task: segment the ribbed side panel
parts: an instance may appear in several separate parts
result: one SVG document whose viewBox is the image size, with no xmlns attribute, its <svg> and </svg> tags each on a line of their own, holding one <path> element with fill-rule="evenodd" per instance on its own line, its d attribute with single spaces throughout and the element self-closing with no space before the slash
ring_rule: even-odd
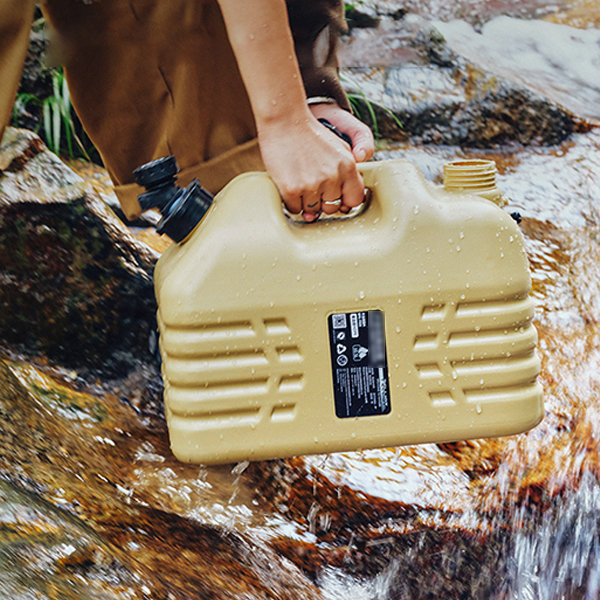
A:
<svg viewBox="0 0 600 600">
<path fill-rule="evenodd" d="M 535 351 L 537 333 L 531 322 L 533 315 L 533 304 L 530 298 L 520 296 L 503 300 L 430 305 L 423 307 L 418 331 L 413 340 L 412 354 L 420 387 L 429 397 L 432 404 L 438 408 L 465 403 L 480 403 L 488 401 L 512 401 L 539 394 L 539 389 L 534 382 L 540 370 L 540 363 Z"/>
<path fill-rule="evenodd" d="M 170 417 L 181 429 L 198 430 L 242 426 L 255 426 L 265 419 L 278 423 L 294 420 L 296 403 L 285 398 L 301 391 L 304 386 L 303 355 L 301 349 L 293 340 L 292 332 L 285 317 L 229 322 L 215 322 L 193 327 L 165 327 L 159 315 L 164 378 L 167 384 L 165 394 Z M 281 401 L 273 403 L 273 391 Z"/>
</svg>

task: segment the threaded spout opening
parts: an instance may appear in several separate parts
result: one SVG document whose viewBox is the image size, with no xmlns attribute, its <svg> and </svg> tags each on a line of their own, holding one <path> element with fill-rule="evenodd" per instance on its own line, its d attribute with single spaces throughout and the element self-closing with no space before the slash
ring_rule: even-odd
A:
<svg viewBox="0 0 600 600">
<path fill-rule="evenodd" d="M 467 193 L 479 195 L 501 206 L 507 202 L 496 186 L 496 180 L 497 170 L 494 160 L 474 159 L 468 160 L 459 160 L 446 163 L 443 168 L 443 182 L 445 191 Z"/>
</svg>

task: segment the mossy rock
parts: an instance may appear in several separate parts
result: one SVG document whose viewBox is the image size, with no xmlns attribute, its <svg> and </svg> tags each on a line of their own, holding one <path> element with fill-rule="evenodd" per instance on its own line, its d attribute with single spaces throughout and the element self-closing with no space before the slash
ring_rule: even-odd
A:
<svg viewBox="0 0 600 600">
<path fill-rule="evenodd" d="M 123 374 L 140 358 L 150 360 L 149 342 L 154 336 L 156 307 L 153 290 L 152 274 L 155 255 L 135 239 L 91 188 L 77 175 L 45 148 L 37 136 L 29 131 L 8 129 L 0 154 L 0 251 L 0 339 L 19 350 L 42 353 L 68 366 L 101 368 L 104 372 Z"/>
</svg>

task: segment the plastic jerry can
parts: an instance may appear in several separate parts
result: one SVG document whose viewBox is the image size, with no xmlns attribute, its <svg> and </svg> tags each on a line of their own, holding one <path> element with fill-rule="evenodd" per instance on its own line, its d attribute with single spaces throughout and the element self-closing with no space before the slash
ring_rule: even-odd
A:
<svg viewBox="0 0 600 600">
<path fill-rule="evenodd" d="M 491 188 L 489 182 L 473 183 L 473 160 L 457 171 L 448 170 L 448 191 L 429 184 L 415 166 L 404 159 L 361 165 L 366 186 L 372 190 L 372 201 L 358 216 L 300 224 L 285 217 L 276 187 L 266 173 L 247 173 L 236 178 L 220 193 L 198 226 L 183 242 L 170 247 L 157 262 L 155 277 L 166 415 L 173 453 L 182 461 L 210 464 L 513 434 L 534 427 L 543 416 L 542 391 L 536 380 L 539 371 L 527 259 L 521 234 L 514 220 L 493 202 L 467 192 Z"/>
</svg>

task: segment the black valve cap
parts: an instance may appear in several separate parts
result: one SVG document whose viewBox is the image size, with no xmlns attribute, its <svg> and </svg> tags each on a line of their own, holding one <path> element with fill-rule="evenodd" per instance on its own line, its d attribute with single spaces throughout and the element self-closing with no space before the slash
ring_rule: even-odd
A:
<svg viewBox="0 0 600 600">
<path fill-rule="evenodd" d="M 522 221 L 522 217 L 520 213 L 516 211 L 515 212 L 511 212 L 510 215 L 517 224 L 520 224 Z"/>
<path fill-rule="evenodd" d="M 154 160 L 143 165 L 134 170 L 134 177 L 137 184 L 147 189 L 151 189 L 156 186 L 173 179 L 179 170 L 174 156 L 168 156 Z"/>
</svg>

